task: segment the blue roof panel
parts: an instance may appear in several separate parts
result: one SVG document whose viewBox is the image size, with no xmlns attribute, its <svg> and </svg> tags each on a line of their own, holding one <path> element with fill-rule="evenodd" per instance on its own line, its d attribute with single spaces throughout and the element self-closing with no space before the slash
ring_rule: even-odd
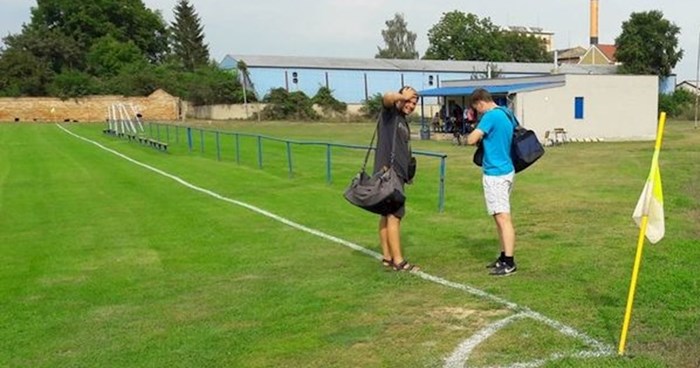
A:
<svg viewBox="0 0 700 368">
<path fill-rule="evenodd" d="M 482 88 L 486 89 L 490 94 L 507 94 L 527 90 L 535 90 L 563 86 L 563 82 L 535 82 L 531 83 L 525 83 L 501 85 L 481 86 L 448 87 L 443 87 L 430 89 L 419 91 L 419 95 L 422 97 L 436 96 L 466 96 L 472 94 L 475 89 Z"/>
</svg>

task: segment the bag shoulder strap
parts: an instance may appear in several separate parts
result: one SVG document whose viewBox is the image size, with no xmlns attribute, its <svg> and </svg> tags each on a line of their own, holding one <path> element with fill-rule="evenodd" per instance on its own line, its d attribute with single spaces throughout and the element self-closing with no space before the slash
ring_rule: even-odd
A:
<svg viewBox="0 0 700 368">
<path fill-rule="evenodd" d="M 367 151 L 365 157 L 362 167 L 362 172 L 365 172 L 369 156 L 373 148 L 374 141 L 377 135 L 378 131 L 381 121 L 381 115 L 383 111 L 379 113 L 377 119 L 377 123 Z M 392 146 L 390 160 L 390 166 L 394 166 L 393 165 L 395 154 L 395 149 L 396 139 L 398 128 L 399 123 L 397 122 L 393 133 L 392 142 Z"/>
<path fill-rule="evenodd" d="M 514 126 L 514 130 L 521 126 L 517 118 L 513 112 L 509 109 L 503 106 L 499 106 L 496 108 L 502 111 L 503 111 Z"/>
</svg>

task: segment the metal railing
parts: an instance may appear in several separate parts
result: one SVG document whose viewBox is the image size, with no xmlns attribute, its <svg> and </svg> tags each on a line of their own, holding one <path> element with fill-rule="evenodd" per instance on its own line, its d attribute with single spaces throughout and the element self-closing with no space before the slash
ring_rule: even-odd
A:
<svg viewBox="0 0 700 368">
<path fill-rule="evenodd" d="M 284 143 L 286 147 L 286 165 L 290 177 L 294 177 L 294 165 L 292 145 L 307 146 L 318 146 L 325 147 L 325 158 L 326 180 L 328 184 L 332 184 L 332 168 L 333 148 L 360 150 L 367 150 L 369 146 L 312 141 L 304 141 L 284 139 L 257 134 L 234 132 L 225 132 L 194 127 L 156 123 L 148 123 L 148 133 L 150 138 L 170 144 L 172 140 L 175 144 L 180 144 L 182 139 L 186 141 L 189 152 L 195 151 L 195 136 L 198 135 L 200 153 L 205 153 L 205 137 L 206 133 L 214 135 L 215 147 L 217 160 L 222 160 L 222 136 L 234 137 L 235 145 L 235 162 L 241 164 L 241 137 L 247 137 L 255 139 L 257 144 L 257 159 L 258 167 L 262 170 L 264 162 L 264 141 L 270 141 Z M 419 150 L 413 150 L 413 155 L 440 158 L 438 189 L 438 211 L 443 213 L 445 197 L 446 154 Z"/>
</svg>

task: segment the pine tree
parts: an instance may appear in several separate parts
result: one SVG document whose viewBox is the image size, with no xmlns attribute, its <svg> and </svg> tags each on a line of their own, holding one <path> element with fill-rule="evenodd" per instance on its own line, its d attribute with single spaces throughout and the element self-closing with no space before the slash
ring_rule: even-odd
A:
<svg viewBox="0 0 700 368">
<path fill-rule="evenodd" d="M 203 29 L 198 16 L 193 6 L 186 0 L 180 0 L 174 9 L 175 21 L 171 24 L 172 40 L 172 48 L 175 55 L 182 63 L 186 70 L 193 71 L 197 66 L 207 65 L 209 62 L 209 54 L 208 45 L 204 44 L 204 36 Z"/>
</svg>

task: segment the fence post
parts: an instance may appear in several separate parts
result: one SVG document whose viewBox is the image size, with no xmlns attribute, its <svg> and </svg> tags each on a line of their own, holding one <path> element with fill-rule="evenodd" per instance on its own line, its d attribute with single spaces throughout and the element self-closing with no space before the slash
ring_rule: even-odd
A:
<svg viewBox="0 0 700 368">
<path fill-rule="evenodd" d="M 443 155 L 441 158 L 440 168 L 439 189 L 439 197 L 438 210 L 440 213 L 444 211 L 445 193 L 445 181 L 446 163 L 446 159 Z"/>
<path fill-rule="evenodd" d="M 153 123 L 149 122 L 149 138 L 153 138 L 153 134 L 152 129 Z"/>
<path fill-rule="evenodd" d="M 170 125 L 165 125 L 166 129 L 166 143 L 170 144 L 170 134 L 169 130 Z"/>
<path fill-rule="evenodd" d="M 257 137 L 258 153 L 258 162 L 259 168 L 263 168 L 263 163 L 262 144 L 262 138 L 259 134 Z"/>
<path fill-rule="evenodd" d="M 189 152 L 192 152 L 193 146 L 192 129 L 191 127 L 187 127 L 187 134 L 188 146 Z"/>
<path fill-rule="evenodd" d="M 204 129 L 200 129 L 200 150 L 203 155 L 204 152 Z"/>
<path fill-rule="evenodd" d="M 179 144 L 179 126 L 177 125 L 175 125 L 175 143 L 178 144 Z"/>
<path fill-rule="evenodd" d="M 292 177 L 293 177 L 293 166 L 292 161 L 291 142 L 289 141 L 286 142 L 287 150 L 287 156 L 288 164 L 289 176 Z"/>
<path fill-rule="evenodd" d="M 221 160 L 220 143 L 220 135 L 219 131 L 216 131 L 215 133 L 216 141 L 217 159 L 219 161 Z"/>
<path fill-rule="evenodd" d="M 237 164 L 240 164 L 240 138 L 239 133 L 235 133 L 235 137 L 236 155 L 236 160 Z"/>
<path fill-rule="evenodd" d="M 161 141 L 160 132 L 160 124 L 156 124 L 157 138 L 158 141 Z"/>
<path fill-rule="evenodd" d="M 327 143 L 326 161 L 327 159 L 326 172 L 327 182 L 328 184 L 332 183 L 331 170 L 331 145 Z"/>
</svg>

